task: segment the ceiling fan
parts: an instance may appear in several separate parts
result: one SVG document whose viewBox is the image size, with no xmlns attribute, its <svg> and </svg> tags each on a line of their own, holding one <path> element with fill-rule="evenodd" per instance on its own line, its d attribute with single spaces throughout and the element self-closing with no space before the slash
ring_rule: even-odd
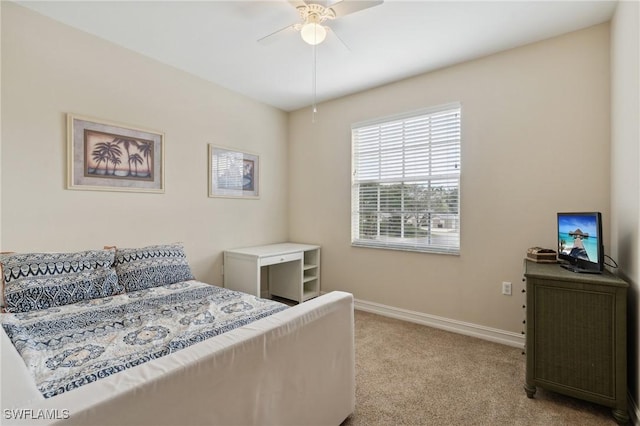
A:
<svg viewBox="0 0 640 426">
<path fill-rule="evenodd" d="M 272 33 L 258 40 L 258 42 L 263 42 L 273 36 L 281 32 L 292 29 L 299 32 L 303 40 L 310 45 L 316 45 L 322 43 L 325 39 L 327 35 L 328 26 L 322 25 L 327 21 L 342 17 L 368 8 L 382 4 L 384 0 L 344 0 L 332 1 L 312 0 L 308 1 L 300 0 L 287 0 L 291 5 L 296 8 L 301 18 L 301 22 L 293 24 Z"/>
</svg>

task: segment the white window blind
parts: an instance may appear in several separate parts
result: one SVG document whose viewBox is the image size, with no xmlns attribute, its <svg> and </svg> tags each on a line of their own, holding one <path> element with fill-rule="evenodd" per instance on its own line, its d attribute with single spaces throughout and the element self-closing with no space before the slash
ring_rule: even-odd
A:
<svg viewBox="0 0 640 426">
<path fill-rule="evenodd" d="M 459 104 L 451 104 L 394 117 L 352 125 L 352 245 L 418 251 L 458 254 L 460 243 L 460 202 L 459 193 L 461 163 L 461 109 Z"/>
</svg>

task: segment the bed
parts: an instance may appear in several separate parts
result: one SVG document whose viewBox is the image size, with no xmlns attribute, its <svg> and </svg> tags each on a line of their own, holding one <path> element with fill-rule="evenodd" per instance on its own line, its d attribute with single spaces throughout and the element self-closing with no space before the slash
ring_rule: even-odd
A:
<svg viewBox="0 0 640 426">
<path fill-rule="evenodd" d="M 2 386 L 1 390 L 2 424 L 154 425 L 275 424 L 340 424 L 355 409 L 355 369 L 352 295 L 336 291 L 292 307 L 199 282 L 192 277 L 181 245 L 77 253 L 70 261 L 56 262 L 39 253 L 27 262 L 38 266 L 20 271 L 13 264 L 26 261 L 0 257 L 4 266 L 2 330 L 0 337 Z M 80 279 L 59 278 L 58 270 Z M 138 352 L 136 347 L 151 347 L 152 351 Z M 58 375 L 57 370 L 67 370 L 71 373 Z M 87 256 L 101 259 L 87 262 Z"/>
</svg>

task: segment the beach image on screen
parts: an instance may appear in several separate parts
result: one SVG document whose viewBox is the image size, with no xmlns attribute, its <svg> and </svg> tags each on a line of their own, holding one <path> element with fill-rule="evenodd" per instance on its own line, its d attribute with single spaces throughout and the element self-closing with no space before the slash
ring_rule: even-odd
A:
<svg viewBox="0 0 640 426">
<path fill-rule="evenodd" d="M 558 216 L 558 247 L 560 252 L 573 257 L 596 263 L 598 262 L 598 241 L 599 237 L 598 232 L 597 220 L 595 216 L 586 216 L 582 215 L 578 216 Z"/>
</svg>

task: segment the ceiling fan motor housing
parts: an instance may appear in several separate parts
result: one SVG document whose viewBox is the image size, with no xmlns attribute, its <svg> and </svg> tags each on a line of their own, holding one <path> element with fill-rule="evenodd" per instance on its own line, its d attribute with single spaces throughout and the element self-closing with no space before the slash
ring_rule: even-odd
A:
<svg viewBox="0 0 640 426">
<path fill-rule="evenodd" d="M 320 24 L 324 22 L 328 19 L 335 19 L 335 15 L 334 11 L 330 8 L 325 8 L 324 6 L 317 4 L 308 4 L 303 6 L 299 6 L 297 9 L 301 17 L 305 24 L 310 23 Z"/>
</svg>

